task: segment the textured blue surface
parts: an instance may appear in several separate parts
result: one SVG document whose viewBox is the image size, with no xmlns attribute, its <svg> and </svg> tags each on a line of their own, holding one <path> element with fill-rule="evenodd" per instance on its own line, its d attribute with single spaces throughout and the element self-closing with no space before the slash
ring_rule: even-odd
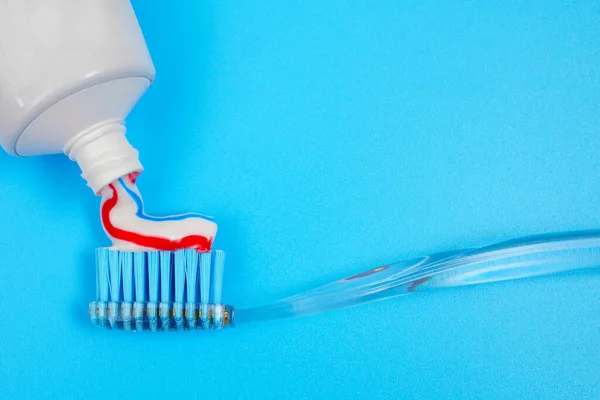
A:
<svg viewBox="0 0 600 400">
<path fill-rule="evenodd" d="M 308 2 L 133 1 L 158 70 L 157 82 L 128 119 L 130 139 L 139 149 L 146 171 L 139 181 L 150 214 L 197 211 L 216 216 L 220 229 L 216 246 L 228 252 L 224 297 L 239 306 L 269 300 L 391 261 L 432 252 L 486 244 L 527 234 L 600 227 L 598 200 L 600 192 L 600 13 L 597 2 L 497 2 L 493 4 L 383 1 Z M 417 295 L 309 318 L 236 328 L 219 333 L 123 334 L 93 328 L 86 317 L 86 303 L 94 297 L 93 248 L 107 244 L 98 221 L 98 199 L 83 185 L 76 166 L 60 156 L 21 160 L 0 154 L 1 257 L 0 262 L 0 398 L 39 398 L 94 399 L 147 398 L 182 398 L 347 399 L 353 398 L 592 399 L 600 398 L 600 274 L 547 278 Z"/>
</svg>

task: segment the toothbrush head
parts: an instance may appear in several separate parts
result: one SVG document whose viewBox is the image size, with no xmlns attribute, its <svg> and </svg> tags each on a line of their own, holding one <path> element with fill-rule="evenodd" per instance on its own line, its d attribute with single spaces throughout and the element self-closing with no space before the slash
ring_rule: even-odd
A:
<svg viewBox="0 0 600 400">
<path fill-rule="evenodd" d="M 158 331 L 220 329 L 234 325 L 234 307 L 222 303 L 221 299 L 225 253 L 219 250 L 203 253 L 190 249 L 173 251 L 128 252 L 99 247 L 96 252 L 97 299 L 89 304 L 89 315 L 92 323 L 100 327 L 129 331 Z"/>
</svg>

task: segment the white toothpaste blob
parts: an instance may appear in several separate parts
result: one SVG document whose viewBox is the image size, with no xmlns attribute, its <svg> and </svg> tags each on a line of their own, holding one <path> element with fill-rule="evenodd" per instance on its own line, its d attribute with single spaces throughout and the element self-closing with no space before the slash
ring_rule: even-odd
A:
<svg viewBox="0 0 600 400">
<path fill-rule="evenodd" d="M 196 213 L 192 213 L 163 217 L 155 217 L 145 214 L 141 195 L 135 183 L 138 173 L 122 177 L 103 188 L 100 193 L 102 197 L 101 206 L 101 220 L 103 227 L 113 244 L 112 248 L 125 251 L 165 250 L 170 251 L 189 248 L 202 252 L 210 251 L 217 231 L 217 224 L 209 217 Z"/>
</svg>

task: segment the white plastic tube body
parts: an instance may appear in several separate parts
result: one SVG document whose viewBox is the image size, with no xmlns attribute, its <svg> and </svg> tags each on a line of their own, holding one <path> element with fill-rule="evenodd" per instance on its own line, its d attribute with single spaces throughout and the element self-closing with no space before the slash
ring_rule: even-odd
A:
<svg viewBox="0 0 600 400">
<path fill-rule="evenodd" d="M 111 181 L 125 174 L 142 169 L 137 152 L 125 138 L 124 120 L 154 79 L 155 71 L 136 17 L 129 0 L 32 0 L 22 1 L 0 0 L 0 143 L 6 152 L 15 155 L 26 156 L 59 153 L 63 152 L 79 163 L 84 178 L 95 192 Z"/>
</svg>

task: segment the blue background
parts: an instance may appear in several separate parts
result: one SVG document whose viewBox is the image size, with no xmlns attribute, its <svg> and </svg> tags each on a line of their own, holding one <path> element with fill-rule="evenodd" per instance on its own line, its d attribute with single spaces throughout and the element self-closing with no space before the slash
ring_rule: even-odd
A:
<svg viewBox="0 0 600 400">
<path fill-rule="evenodd" d="M 385 263 L 437 251 L 484 245 L 523 235 L 600 227 L 597 198 L 600 192 L 600 9 L 597 2 L 464 2 L 414 1 L 277 2 L 133 1 L 157 68 L 157 81 L 128 119 L 129 138 L 140 151 L 146 171 L 139 181 L 149 212 L 160 214 L 195 210 L 216 216 L 220 229 L 216 245 L 228 252 L 225 295 L 230 303 L 241 306 L 278 298 Z M 421 294 L 302 319 L 244 326 L 219 333 L 125 334 L 96 329 L 87 321 L 87 303 L 94 298 L 94 247 L 108 244 L 98 221 L 98 201 L 81 180 L 77 166 L 62 156 L 19 159 L 0 156 L 0 235 L 0 398 L 37 398 L 96 399 L 141 398 L 180 398 L 349 399 L 353 398 L 600 399 L 600 275 L 595 273 L 545 278 Z"/>
</svg>

